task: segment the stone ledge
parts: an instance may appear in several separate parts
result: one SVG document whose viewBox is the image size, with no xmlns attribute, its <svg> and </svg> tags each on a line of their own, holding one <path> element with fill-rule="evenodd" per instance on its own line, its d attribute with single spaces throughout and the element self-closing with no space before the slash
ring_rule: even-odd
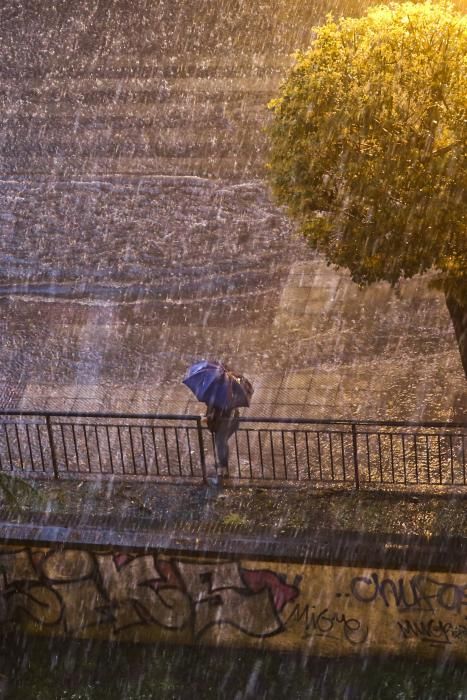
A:
<svg viewBox="0 0 467 700">
<path fill-rule="evenodd" d="M 105 525 L 96 518 L 92 524 L 81 524 L 75 520 L 52 517 L 42 517 L 38 515 L 36 522 L 16 523 L 9 521 L 0 521 L 0 543 L 42 546 L 59 544 L 69 548 L 115 548 L 137 552 L 162 551 L 166 552 L 202 555 L 208 557 L 236 556 L 305 563 L 331 564 L 335 565 L 417 569 L 442 571 L 467 572 L 467 537 L 426 537 L 389 534 L 369 534 L 347 531 L 329 533 L 319 532 L 295 537 L 263 534 L 254 537 L 236 532 L 220 532 L 215 530 L 199 532 L 189 532 L 182 529 L 149 530 L 134 528 L 116 529 Z"/>
</svg>

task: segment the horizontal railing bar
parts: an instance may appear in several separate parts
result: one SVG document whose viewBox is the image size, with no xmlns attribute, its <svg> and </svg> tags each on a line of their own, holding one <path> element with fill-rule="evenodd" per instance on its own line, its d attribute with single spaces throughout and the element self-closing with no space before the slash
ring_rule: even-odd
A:
<svg viewBox="0 0 467 700">
<path fill-rule="evenodd" d="M 6 410 L 0 409 L 0 416 L 4 415 L 19 416 L 37 416 L 52 417 L 75 418 L 124 418 L 134 420 L 143 419 L 180 420 L 199 420 L 200 414 L 193 415 L 187 414 L 155 414 L 149 413 L 135 414 L 108 412 L 79 412 L 57 411 L 37 411 L 14 409 L 8 409 Z"/>
<path fill-rule="evenodd" d="M 411 427 L 456 428 L 465 428 L 467 431 L 467 423 L 441 422 L 420 422 L 420 423 L 409 421 L 406 422 L 400 421 L 359 420 L 351 419 L 315 419 L 293 418 L 241 417 L 239 421 L 255 423 L 257 422 L 270 423 L 299 424 L 334 425 L 360 425 L 364 426 L 369 425 L 374 425 L 392 427 Z"/>
<path fill-rule="evenodd" d="M 26 420 L 21 422 L 22 425 L 33 425 L 44 426 L 45 424 L 44 420 Z M 14 425 L 16 422 L 10 419 L 5 418 L 5 419 L 0 416 L 0 424 L 3 425 Z M 43 417 L 45 418 L 45 414 Z"/>
<path fill-rule="evenodd" d="M 402 427 L 453 428 L 462 428 L 467 430 L 467 423 L 443 421 L 420 422 L 367 419 L 363 420 L 326 418 L 322 419 L 262 417 L 241 416 L 240 423 L 256 423 L 310 425 L 341 425 Z M 57 411 L 36 411 L 16 409 L 1 409 L 0 416 L 40 416 L 54 418 L 85 418 L 143 420 L 198 421 L 201 414 L 160 414 L 148 413 L 134 414 L 110 412 L 79 412 Z"/>
<path fill-rule="evenodd" d="M 133 423 L 111 423 L 107 422 L 103 423 L 87 422 L 83 422 L 59 421 L 61 422 L 51 423 L 55 426 L 73 427 L 71 426 L 80 427 L 115 428 L 144 428 L 148 429 L 167 428 L 168 426 L 163 424 L 146 423 L 138 425 L 134 425 Z M 172 430 L 178 428 L 181 430 L 196 430 L 197 426 L 195 425 L 188 425 L 184 425 L 170 426 Z M 31 423 L 21 422 L 20 425 L 37 425 L 41 426 L 46 424 L 43 423 Z M 9 423 L 9 425 L 14 425 L 14 423 Z"/>
<path fill-rule="evenodd" d="M 310 431 L 306 431 L 306 427 L 302 428 L 295 429 L 291 427 L 282 428 L 278 427 L 279 428 L 268 428 L 269 432 L 282 433 L 294 433 L 317 432 L 314 428 Z M 329 429 L 323 428 L 320 432 L 332 433 L 338 435 L 344 434 L 346 431 L 344 429 L 348 428 L 348 423 L 346 426 L 345 423 L 342 427 L 343 429 L 338 429 L 332 430 L 336 426 L 331 425 Z M 251 430 L 253 431 L 257 428 L 252 428 L 244 427 L 243 430 Z M 264 422 L 269 422 L 266 418 Z"/>
</svg>

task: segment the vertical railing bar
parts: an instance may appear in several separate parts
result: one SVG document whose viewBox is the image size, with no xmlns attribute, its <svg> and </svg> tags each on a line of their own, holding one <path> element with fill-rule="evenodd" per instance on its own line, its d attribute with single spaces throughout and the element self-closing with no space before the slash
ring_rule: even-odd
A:
<svg viewBox="0 0 467 700">
<path fill-rule="evenodd" d="M 310 462 L 309 445 L 309 433 L 307 429 L 305 432 L 304 430 L 305 438 L 306 451 L 307 459 L 307 470 L 308 478 L 311 482 Z"/>
<path fill-rule="evenodd" d="M 344 439 L 344 435 L 342 431 L 340 432 L 341 446 L 342 463 L 343 471 L 343 481 L 346 482 L 346 477 L 345 458 Z"/>
<path fill-rule="evenodd" d="M 275 458 L 274 451 L 274 444 L 272 434 L 272 430 L 270 429 L 268 430 L 269 434 L 269 438 L 271 451 L 272 459 L 273 475 L 273 479 L 276 480 Z"/>
<path fill-rule="evenodd" d="M 20 458 L 21 470 L 24 471 L 24 463 L 21 446 L 19 436 L 18 424 L 16 422 L 15 424 L 15 432 L 18 450 L 19 458 Z"/>
<path fill-rule="evenodd" d="M 394 456 L 393 435 L 391 432 L 389 436 L 390 438 L 390 447 L 391 463 L 392 483 L 395 484 L 395 475 Z"/>
<path fill-rule="evenodd" d="M 96 440 L 96 444 L 98 456 L 99 464 L 99 470 L 101 474 L 105 474 L 103 467 L 102 460 L 101 456 L 100 443 L 98 435 L 97 425 L 94 425 L 94 431 Z"/>
<path fill-rule="evenodd" d="M 87 427 L 91 427 L 84 423 L 82 425 L 83 430 L 83 434 L 86 452 L 86 455 L 88 467 L 88 473 L 92 473 L 92 466 L 90 453 L 89 448 L 87 432 Z"/>
<path fill-rule="evenodd" d="M 41 457 L 42 471 L 46 473 L 46 468 L 43 450 L 42 440 L 40 428 L 39 424 L 36 423 L 36 428 L 38 439 L 39 448 Z"/>
<path fill-rule="evenodd" d="M 190 469 L 190 476 L 194 476 L 193 463 L 191 449 L 190 431 L 190 427 L 189 426 L 185 426 L 186 435 L 188 450 Z"/>
<path fill-rule="evenodd" d="M 3 423 L 3 426 L 5 434 L 6 444 L 7 448 L 10 467 L 10 471 L 14 470 L 13 469 L 13 463 L 10 445 L 9 442 L 9 438 L 6 423 Z"/>
<path fill-rule="evenodd" d="M 402 438 L 402 450 L 403 458 L 404 478 L 404 484 L 407 485 L 407 465 L 406 458 L 405 441 L 405 437 L 407 437 L 408 436 L 404 433 L 401 434 Z"/>
<path fill-rule="evenodd" d="M 61 423 L 59 424 L 61 437 L 64 450 L 65 469 L 68 473 L 69 471 L 69 463 L 68 452 L 66 446 L 66 441 L 64 431 L 64 425 Z"/>
<path fill-rule="evenodd" d="M 246 433 L 247 443 L 248 460 L 250 465 L 252 464 L 251 453 L 250 434 L 250 429 L 247 429 Z M 240 471 L 239 470 L 239 479 L 241 475 Z M 264 473 L 262 473 L 263 479 L 264 477 Z"/>
<path fill-rule="evenodd" d="M 283 453 L 283 459 L 284 469 L 286 480 L 288 479 L 287 461 L 286 457 L 285 438 L 285 431 L 281 429 L 281 441 Z"/>
<path fill-rule="evenodd" d="M 206 463 L 205 454 L 203 433 L 201 421 L 201 415 L 196 418 L 197 431 L 199 450 L 200 461 L 202 476 L 203 483 L 207 483 Z"/>
<path fill-rule="evenodd" d="M 318 457 L 319 466 L 320 480 L 321 481 L 323 481 L 322 460 L 321 451 L 320 436 L 320 432 L 318 429 L 316 432 L 317 441 Z"/>
<path fill-rule="evenodd" d="M 55 442 L 53 434 L 53 429 L 50 416 L 48 414 L 46 417 L 46 424 L 49 442 L 49 446 L 51 454 L 52 466 L 55 479 L 59 479 L 58 463 L 57 458 L 55 446 Z"/>
<path fill-rule="evenodd" d="M 351 428 L 352 434 L 352 447 L 353 451 L 354 473 L 355 487 L 358 491 L 360 487 L 359 469 L 358 450 L 358 445 L 357 441 L 358 437 L 357 432 L 356 425 L 352 424 Z M 366 436 L 368 442 L 368 433 Z"/>
<path fill-rule="evenodd" d="M 263 479 L 264 477 L 264 465 L 262 448 L 261 439 L 261 435 L 262 431 L 260 428 L 257 433 L 258 437 L 259 452 L 260 458 L 261 472 Z"/>
<path fill-rule="evenodd" d="M 174 429 L 175 439 L 176 445 L 177 455 L 179 470 L 179 475 L 182 476 L 182 471 L 181 456 L 180 452 L 178 434 L 178 429 L 176 425 L 173 429 Z"/>
<path fill-rule="evenodd" d="M 426 454 L 427 472 L 428 484 L 432 483 L 431 482 L 430 475 L 430 456 L 429 447 L 428 434 L 425 435 L 426 449 Z"/>
<path fill-rule="evenodd" d="M 238 439 L 238 433 L 236 430 L 234 436 L 235 445 L 235 449 L 237 466 L 237 471 L 240 472 L 240 455 Z M 229 449 L 228 471 L 228 477 L 230 477 L 230 451 Z M 251 472 L 251 466 L 250 468 L 250 474 Z"/>
<path fill-rule="evenodd" d="M 379 465 L 380 479 L 380 483 L 384 485 L 383 466 L 382 453 L 381 438 L 381 434 L 377 432 L 378 449 Z"/>
<path fill-rule="evenodd" d="M 117 434 L 119 446 L 120 454 L 120 459 L 122 467 L 122 472 L 123 476 L 126 473 L 125 456 L 123 448 L 121 432 L 121 427 L 118 423 L 117 426 Z"/>
<path fill-rule="evenodd" d="M 10 443 L 8 430 L 7 429 L 7 425 L 4 423 L 3 425 L 5 432 L 6 441 L 8 454 L 10 465 L 10 471 L 14 470 L 12 455 Z"/>
<path fill-rule="evenodd" d="M 442 479 L 442 465 L 441 444 L 441 435 L 437 435 L 438 448 L 438 452 L 439 472 L 439 482 L 441 486 L 443 482 Z"/>
<path fill-rule="evenodd" d="M 155 428 L 153 424 L 151 427 L 152 436 L 154 451 L 155 463 L 156 471 L 157 475 L 160 475 L 160 471 L 158 458 L 157 453 L 157 445 L 155 437 Z"/>
<path fill-rule="evenodd" d="M 165 449 L 167 464 L 168 474 L 171 475 L 170 463 L 170 459 L 167 440 L 167 435 L 166 433 L 167 429 L 164 425 L 162 429 L 163 431 Z"/>
<path fill-rule="evenodd" d="M 145 470 L 145 474 L 148 475 L 148 465 L 146 453 L 145 443 L 143 430 L 143 426 L 141 424 L 140 427 L 140 433 L 142 445 L 143 459 Z"/>
<path fill-rule="evenodd" d="M 106 431 L 107 445 L 109 456 L 110 465 L 111 473 L 114 474 L 114 465 L 112 453 L 111 443 L 109 433 L 109 425 L 107 424 L 105 425 Z"/>
<path fill-rule="evenodd" d="M 80 467 L 80 463 L 78 449 L 77 445 L 76 434 L 75 426 L 76 425 L 72 424 L 72 434 L 76 459 L 77 466 L 78 470 L 78 474 L 81 470 Z"/>
<path fill-rule="evenodd" d="M 416 483 L 418 484 L 419 482 L 418 469 L 418 461 L 417 440 L 417 435 L 418 434 L 414 433 L 414 447 L 415 467 Z"/>
<path fill-rule="evenodd" d="M 370 484 L 372 482 L 371 467 L 371 459 L 370 448 L 369 433 L 367 432 L 365 433 L 366 439 L 366 448 L 367 456 L 368 476 L 368 480 Z M 352 433 L 356 432 L 356 427 L 353 423 L 352 428 Z"/>
<path fill-rule="evenodd" d="M 296 466 L 296 476 L 297 480 L 300 480 L 299 473 L 298 457 L 296 436 L 297 432 L 296 430 L 293 431 L 294 445 L 295 462 Z"/>
<path fill-rule="evenodd" d="M 31 469 L 34 473 L 35 470 L 34 465 L 34 459 L 31 444 L 29 428 L 29 424 L 27 422 L 25 425 L 28 445 L 28 449 L 30 457 L 31 465 Z"/>
<path fill-rule="evenodd" d="M 133 469 L 133 474 L 136 475 L 136 468 L 137 464 L 136 463 L 136 459 L 134 450 L 134 446 L 132 430 L 133 426 L 132 425 L 128 425 L 129 434 L 130 442 L 131 453 Z"/>
<path fill-rule="evenodd" d="M 7 429 L 6 424 L 3 425 L 5 436 L 5 442 L 7 454 L 4 455 L 4 457 L 5 471 L 9 471 L 13 471 L 14 467 L 13 468 L 13 463 L 10 445 L 9 442 L 9 438 Z M 6 462 L 7 458 L 9 465 L 8 470 L 6 468 Z M 4 468 L 3 463 L 2 465 L 2 471 Z"/>
<path fill-rule="evenodd" d="M 332 445 L 332 431 L 328 431 L 329 449 L 331 464 L 331 479 L 333 483 L 335 481 L 334 466 L 333 450 Z"/>
<path fill-rule="evenodd" d="M 451 481 L 454 486 L 455 481 L 454 472 L 454 460 L 453 451 L 452 438 L 452 434 L 449 434 L 450 453 L 451 467 Z"/>
<path fill-rule="evenodd" d="M 465 448 L 465 437 L 461 433 L 460 438 L 462 442 L 462 449 L 463 469 L 463 480 L 464 486 L 466 483 L 466 469 Z"/>
<path fill-rule="evenodd" d="M 241 470 L 240 453 L 238 437 L 236 431 L 235 436 L 236 459 L 237 467 L 237 478 L 241 478 Z M 247 452 L 249 457 L 248 462 L 251 465 L 251 462 L 249 446 L 249 428 L 245 429 L 241 429 L 241 433 L 245 433 L 245 438 L 247 446 Z"/>
</svg>

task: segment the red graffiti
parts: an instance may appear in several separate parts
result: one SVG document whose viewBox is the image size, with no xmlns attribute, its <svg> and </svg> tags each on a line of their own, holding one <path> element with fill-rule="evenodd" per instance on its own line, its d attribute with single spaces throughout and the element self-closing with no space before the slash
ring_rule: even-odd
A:
<svg viewBox="0 0 467 700">
<path fill-rule="evenodd" d="M 169 561 L 162 560 L 156 562 L 155 566 L 162 579 L 155 579 L 147 582 L 147 585 L 157 592 L 160 588 L 172 587 L 184 590 L 183 582 L 181 581 L 177 571 L 173 563 Z"/>
<path fill-rule="evenodd" d="M 299 589 L 294 585 L 290 585 L 279 575 L 271 571 L 265 570 L 253 570 L 241 569 L 241 574 L 244 581 L 248 588 L 254 593 L 258 593 L 265 589 L 269 590 L 273 598 L 275 609 L 280 613 L 288 602 L 295 600 L 299 594 Z"/>
<path fill-rule="evenodd" d="M 134 559 L 136 558 L 129 554 L 120 552 L 113 555 L 113 561 L 118 572 L 126 565 Z"/>
</svg>

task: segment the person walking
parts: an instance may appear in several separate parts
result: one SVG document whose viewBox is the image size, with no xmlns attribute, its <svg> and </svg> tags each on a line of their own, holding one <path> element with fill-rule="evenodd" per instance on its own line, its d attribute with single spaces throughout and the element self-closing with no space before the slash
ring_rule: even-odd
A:
<svg viewBox="0 0 467 700">
<path fill-rule="evenodd" d="M 249 407 L 253 391 L 253 386 L 247 378 L 233 370 L 222 362 L 202 360 L 190 366 L 183 380 L 184 384 L 189 387 L 198 400 L 206 404 L 207 410 L 202 420 L 207 426 L 213 437 L 215 452 L 216 484 L 221 485 L 222 479 L 228 476 L 229 440 L 239 427 L 240 419 L 238 407 Z"/>
</svg>

